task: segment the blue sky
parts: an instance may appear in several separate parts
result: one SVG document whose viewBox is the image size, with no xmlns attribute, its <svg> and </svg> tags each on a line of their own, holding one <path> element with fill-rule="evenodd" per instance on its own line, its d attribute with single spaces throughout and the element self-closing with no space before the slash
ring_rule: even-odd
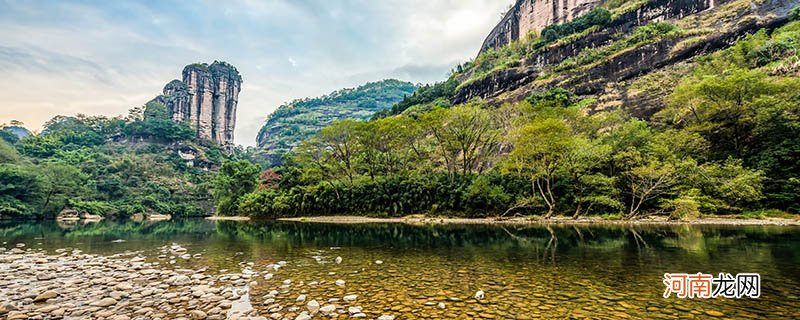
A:
<svg viewBox="0 0 800 320">
<path fill-rule="evenodd" d="M 196 62 L 228 61 L 238 68 L 244 80 L 239 102 L 236 138 L 238 144 L 253 145 L 257 131 L 268 114 L 283 102 L 298 98 L 318 96 L 337 89 L 388 78 L 425 83 L 443 80 L 454 65 L 474 57 L 483 39 L 513 0 L 423 0 L 321 1 L 283 0 L 264 1 L 246 0 L 212 1 L 0 1 L 0 123 L 15 119 L 25 122 L 30 129 L 38 130 L 45 121 L 58 114 L 89 114 L 118 115 L 153 98 L 170 79 L 179 78 L 183 66 Z"/>
</svg>

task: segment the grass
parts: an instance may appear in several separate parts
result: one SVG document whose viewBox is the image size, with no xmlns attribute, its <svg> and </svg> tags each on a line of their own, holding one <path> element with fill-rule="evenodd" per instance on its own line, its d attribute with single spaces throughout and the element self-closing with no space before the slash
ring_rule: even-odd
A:
<svg viewBox="0 0 800 320">
<path fill-rule="evenodd" d="M 747 211 L 742 213 L 737 217 L 744 219 L 761 219 L 772 218 L 795 219 L 800 219 L 800 215 L 794 214 L 789 213 L 781 210 L 775 209 L 758 209 L 760 210 Z"/>
</svg>

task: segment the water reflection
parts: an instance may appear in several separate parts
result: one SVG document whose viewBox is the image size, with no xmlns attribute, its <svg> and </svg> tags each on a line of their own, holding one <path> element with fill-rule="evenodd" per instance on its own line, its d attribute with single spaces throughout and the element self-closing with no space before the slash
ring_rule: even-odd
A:
<svg viewBox="0 0 800 320">
<path fill-rule="evenodd" d="M 214 269 L 236 269 L 240 262 L 254 262 L 257 269 L 279 260 L 286 260 L 293 264 L 284 274 L 276 273 L 275 284 L 290 276 L 296 281 L 331 281 L 328 272 L 347 275 L 348 289 L 367 298 L 359 302 L 368 310 L 435 318 L 490 317 L 520 318 L 520 314 L 560 317 L 591 317 L 598 314 L 645 317 L 708 316 L 707 311 L 720 311 L 729 317 L 799 317 L 800 302 L 795 291 L 800 285 L 800 230 L 796 227 L 760 226 L 659 225 L 547 226 L 435 225 L 374 224 L 346 225 L 287 222 L 243 222 L 192 220 L 158 222 L 102 222 L 87 224 L 62 224 L 54 222 L 0 222 L 0 239 L 6 247 L 21 242 L 35 248 L 53 249 L 71 247 L 102 254 L 138 249 L 156 255 L 156 247 L 176 241 L 203 255 L 203 259 L 177 262 L 181 265 L 199 264 Z M 683 300 L 659 298 L 664 289 L 660 280 L 664 272 L 711 273 L 759 272 L 762 276 L 762 298 L 758 300 Z M 302 293 L 327 298 L 341 297 L 345 289 L 322 286 Z M 478 288 L 487 291 L 488 300 L 481 305 L 467 300 Z M 445 301 L 449 306 L 446 310 L 424 307 L 424 303 Z M 345 258 L 341 265 L 315 262 L 314 256 L 328 262 L 337 255 Z M 387 261 L 380 269 L 371 263 L 376 260 Z M 270 282 L 262 290 L 270 291 Z M 452 297 L 465 301 L 449 301 Z"/>
</svg>

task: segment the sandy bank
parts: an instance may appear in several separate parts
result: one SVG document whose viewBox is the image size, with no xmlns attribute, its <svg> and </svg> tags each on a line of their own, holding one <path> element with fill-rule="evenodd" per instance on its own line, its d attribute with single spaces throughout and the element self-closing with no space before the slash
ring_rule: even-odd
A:
<svg viewBox="0 0 800 320">
<path fill-rule="evenodd" d="M 365 223 L 396 223 L 419 224 L 509 224 L 513 225 L 560 224 L 617 224 L 621 225 L 642 224 L 685 225 L 689 224 L 696 225 L 785 225 L 800 226 L 800 220 L 780 218 L 750 219 L 725 218 L 717 217 L 682 221 L 670 220 L 664 217 L 653 217 L 636 220 L 611 220 L 599 218 L 587 218 L 575 219 L 563 217 L 555 217 L 547 220 L 541 219 L 515 218 L 504 219 L 490 218 L 447 218 L 415 216 L 388 218 L 375 218 L 355 216 L 328 216 L 284 218 L 278 220 L 320 223 L 338 223 L 342 224 Z"/>
</svg>

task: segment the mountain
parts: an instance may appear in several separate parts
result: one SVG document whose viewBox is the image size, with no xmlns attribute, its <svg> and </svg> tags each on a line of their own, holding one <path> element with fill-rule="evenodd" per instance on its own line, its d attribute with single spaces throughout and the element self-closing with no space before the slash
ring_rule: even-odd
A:
<svg viewBox="0 0 800 320">
<path fill-rule="evenodd" d="M 453 106 L 478 98 L 495 105 L 521 101 L 534 92 L 543 92 L 555 88 L 563 88 L 583 98 L 595 99 L 587 108 L 593 112 L 621 108 L 637 116 L 648 117 L 665 106 L 664 99 L 679 80 L 688 76 L 705 55 L 733 46 L 738 40 L 762 30 L 768 33 L 792 20 L 792 11 L 800 4 L 798 0 L 753 1 L 745 0 L 671 0 L 607 1 L 585 0 L 568 1 L 563 7 L 555 1 L 518 0 L 488 34 L 476 59 L 455 67 L 450 78 L 429 88 L 422 88 L 381 116 L 400 113 L 446 100 Z M 781 60 L 792 52 L 777 48 L 763 48 L 764 59 Z M 795 66 L 785 72 L 798 72 Z M 771 56 L 782 53 L 785 57 Z"/>
<path fill-rule="evenodd" d="M 347 119 L 367 120 L 377 112 L 391 106 L 416 90 L 417 86 L 412 83 L 391 79 L 368 83 L 355 88 L 342 89 L 320 97 L 293 101 L 283 105 L 270 115 L 260 130 L 257 137 L 258 147 L 262 149 L 269 163 L 274 164 L 280 163 L 283 154 L 291 150 L 303 140 L 313 135 L 334 120 Z"/>
<path fill-rule="evenodd" d="M 520 101 L 533 92 L 559 87 L 597 100 L 590 108 L 595 111 L 627 106 L 629 111 L 641 116 L 648 116 L 663 107 L 665 94 L 678 78 L 686 76 L 697 62 L 695 58 L 730 46 L 740 39 L 761 29 L 769 31 L 788 22 L 791 10 L 798 6 L 800 1 L 696 0 L 610 1 L 569 1 L 570 5 L 556 10 L 556 6 L 540 5 L 549 1 L 519 0 L 487 38 L 480 54 L 473 62 L 461 67 L 462 71 L 453 76 L 460 83 L 450 99 L 456 105 L 477 97 L 499 104 L 505 101 Z M 556 24 L 538 23 L 542 21 L 550 21 Z"/>
<path fill-rule="evenodd" d="M 235 213 L 266 217 L 348 214 L 395 216 L 424 213 L 465 216 L 568 215 L 577 218 L 590 214 L 631 219 L 660 215 L 675 219 L 691 219 L 705 215 L 740 215 L 744 217 L 778 217 L 800 212 L 800 76 L 800 0 L 730 0 L 568 1 L 518 0 L 489 33 L 476 59 L 456 67 L 446 81 L 421 87 L 396 104 L 375 114 L 372 121 L 343 121 L 332 123 L 286 156 L 287 162 L 266 177 L 264 187 L 236 199 Z M 236 182 L 232 173 L 225 179 Z"/>
<path fill-rule="evenodd" d="M 229 155 L 238 151 L 232 145 L 238 95 L 242 79 L 234 66 L 216 61 L 211 64 L 192 64 L 183 69 L 183 79 L 169 82 L 161 95 L 124 115 L 113 117 L 80 115 L 74 116 L 59 115 L 46 122 L 40 134 L 33 135 L 15 122 L 0 126 L 0 185 L 6 186 L 0 192 L 0 218 L 36 218 L 51 217 L 72 212 L 97 214 L 102 216 L 127 217 L 155 214 L 169 214 L 173 216 L 204 216 L 214 211 L 208 182 Z"/>
<path fill-rule="evenodd" d="M 31 132 L 25 128 L 20 126 L 7 126 L 2 129 L 11 133 L 12 133 L 21 139 L 27 136 L 31 135 Z"/>
<path fill-rule="evenodd" d="M 182 73 L 182 80 L 172 80 L 163 88 L 163 93 L 153 100 L 166 106 L 174 121 L 185 123 L 195 130 L 198 138 L 215 141 L 230 151 L 233 147 L 234 133 L 238 100 L 238 95 L 241 90 L 242 79 L 237 69 L 226 62 L 215 61 L 211 64 L 197 63 L 186 66 Z"/>
</svg>

